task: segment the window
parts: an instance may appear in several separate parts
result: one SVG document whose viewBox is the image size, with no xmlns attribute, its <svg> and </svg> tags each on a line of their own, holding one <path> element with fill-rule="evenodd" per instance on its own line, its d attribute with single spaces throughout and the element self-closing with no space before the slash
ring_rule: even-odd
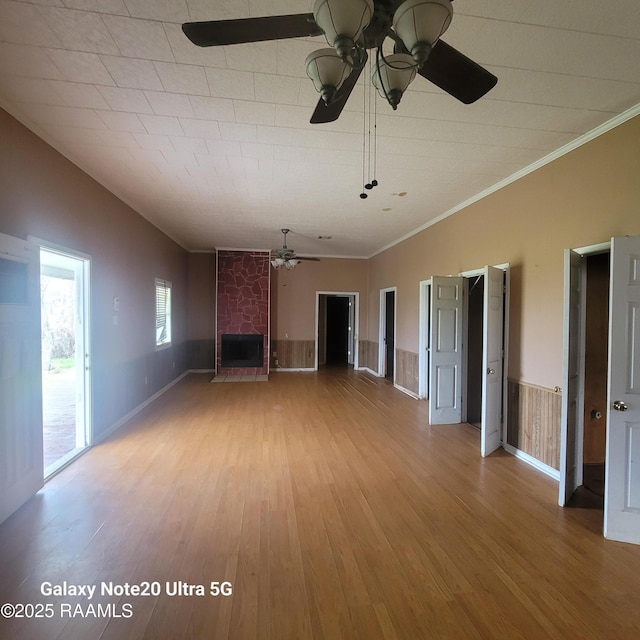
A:
<svg viewBox="0 0 640 640">
<path fill-rule="evenodd" d="M 171 345 L 171 282 L 159 279 L 155 279 L 156 297 L 156 347 L 161 347 Z"/>
</svg>

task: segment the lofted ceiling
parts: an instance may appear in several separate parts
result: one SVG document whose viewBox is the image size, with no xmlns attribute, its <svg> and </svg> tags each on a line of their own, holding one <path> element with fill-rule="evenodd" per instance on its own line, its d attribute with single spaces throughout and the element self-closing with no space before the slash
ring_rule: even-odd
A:
<svg viewBox="0 0 640 640">
<path fill-rule="evenodd" d="M 319 97 L 303 69 L 306 54 L 326 44 L 320 37 L 203 49 L 190 44 L 180 29 L 183 22 L 309 12 L 312 0 L 0 0 L 0 105 L 189 251 L 219 248 L 276 248 L 281 245 L 280 227 L 292 228 L 288 244 L 301 254 L 365 257 L 369 256 L 616 117 L 640 104 L 640 8 L 636 0 L 517 0 L 513 2 L 454 0 L 454 21 L 443 39 L 499 77 L 498 85 L 476 104 L 464 105 L 420 77 L 413 81 L 396 112 L 378 98 L 375 175 L 365 161 L 365 181 L 374 176 L 380 185 L 361 200 L 363 177 L 364 73 L 338 121 L 318 126 L 308 122 Z"/>
</svg>

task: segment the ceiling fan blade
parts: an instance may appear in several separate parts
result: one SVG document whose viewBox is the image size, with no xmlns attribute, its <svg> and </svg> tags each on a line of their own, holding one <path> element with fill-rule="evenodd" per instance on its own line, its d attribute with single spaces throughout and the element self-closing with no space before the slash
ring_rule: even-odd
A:
<svg viewBox="0 0 640 640">
<path fill-rule="evenodd" d="M 361 67 L 353 69 L 338 91 L 334 99 L 327 105 L 321 98 L 318 102 L 310 120 L 310 124 L 319 124 L 332 122 L 338 119 L 365 66 L 368 57 L 365 51 Z"/>
<path fill-rule="evenodd" d="M 202 47 L 226 45 L 320 35 L 323 33 L 316 23 L 312 13 L 213 21 L 193 22 L 182 24 L 182 30 L 191 42 Z"/>
<path fill-rule="evenodd" d="M 320 261 L 320 258 L 315 257 L 311 257 L 295 256 L 294 260 L 295 259 L 297 260 L 316 261 Z"/>
<path fill-rule="evenodd" d="M 470 104 L 482 97 L 497 84 L 497 77 L 440 39 L 431 52 L 423 66 L 418 73 L 457 99 L 466 104 Z"/>
</svg>

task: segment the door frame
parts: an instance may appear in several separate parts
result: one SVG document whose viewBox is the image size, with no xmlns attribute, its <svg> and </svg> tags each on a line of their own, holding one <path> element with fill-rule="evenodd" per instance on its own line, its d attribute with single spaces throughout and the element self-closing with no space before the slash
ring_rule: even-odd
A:
<svg viewBox="0 0 640 640">
<path fill-rule="evenodd" d="M 583 415 L 582 409 L 577 412 L 577 424 L 569 425 L 569 413 L 566 406 L 569 381 L 569 362 L 567 356 L 568 345 L 563 343 L 563 351 L 565 355 L 563 363 L 562 384 L 563 394 L 562 398 L 563 406 L 560 429 L 560 469 L 558 473 L 559 484 L 558 491 L 558 506 L 566 506 L 568 499 L 566 495 L 566 486 L 569 479 L 569 471 L 566 466 L 567 454 L 567 443 L 571 441 L 575 442 L 575 450 L 576 460 L 580 460 L 580 464 L 576 470 L 576 487 L 582 483 L 582 458 L 584 434 Z M 565 302 L 563 313 L 563 332 L 567 341 L 574 312 L 580 316 L 578 322 L 582 324 L 586 305 L 586 287 L 582 285 L 577 309 L 573 309 Z M 583 257 L 600 254 L 611 251 L 611 240 L 605 242 L 571 249 L 575 253 Z M 577 346 L 578 348 L 577 358 L 583 368 L 586 355 L 586 339 L 582 330 Z M 580 375 L 578 395 L 580 401 L 584 394 L 584 375 Z M 565 271 L 563 287 L 565 292 L 569 286 L 570 273 Z M 583 281 L 586 276 L 586 262 L 582 262 L 579 276 Z M 607 372 L 607 383 L 609 376 Z"/>
<path fill-rule="evenodd" d="M 385 377 L 384 365 L 386 349 L 385 345 L 386 323 L 386 293 L 394 292 L 394 358 L 393 383 L 395 386 L 396 380 L 395 353 L 395 347 L 397 336 L 397 286 L 380 289 L 379 324 L 379 342 L 378 365 L 378 377 Z"/>
<path fill-rule="evenodd" d="M 315 316 L 315 353 L 314 370 L 318 372 L 319 366 L 319 328 L 320 296 L 348 297 L 353 303 L 355 308 L 354 313 L 354 326 L 350 332 L 349 341 L 349 346 L 352 351 L 353 365 L 354 370 L 359 369 L 359 319 L 360 311 L 359 292 L 351 291 L 328 291 L 322 290 L 316 291 Z"/>
<path fill-rule="evenodd" d="M 418 398 L 428 400 L 429 398 L 428 386 L 429 374 L 430 346 L 429 334 L 430 330 L 430 306 L 432 279 L 430 278 L 419 282 L 419 336 L 418 359 Z"/>
<path fill-rule="evenodd" d="M 84 361 L 81 369 L 84 373 L 80 382 L 83 386 L 83 401 L 82 414 L 86 444 L 83 449 L 76 450 L 72 456 L 62 458 L 60 465 L 56 465 L 52 471 L 48 474 L 45 480 L 49 479 L 64 468 L 79 455 L 90 448 L 93 444 L 94 440 L 92 401 L 92 362 L 91 339 L 91 263 L 92 259 L 89 254 L 34 236 L 29 236 L 29 240 L 40 250 L 52 253 L 57 253 L 79 261 L 80 265 L 82 294 L 82 306 L 81 311 L 84 321 L 82 327 L 82 336 L 84 356 Z"/>
<path fill-rule="evenodd" d="M 418 360 L 419 364 L 418 373 L 419 377 L 418 381 L 419 399 L 428 399 L 428 371 L 430 355 L 430 347 L 427 336 L 430 329 L 430 302 L 432 279 L 430 278 L 419 282 L 419 347 Z M 507 441 L 508 415 L 508 373 L 510 310 L 510 282 L 511 278 L 510 262 L 490 265 L 505 272 L 504 314 L 503 331 L 504 336 L 503 357 L 503 417 L 502 438 L 503 448 Z M 456 275 L 466 278 L 484 274 L 484 266 L 479 268 L 462 272 Z M 464 319 L 465 329 L 467 320 L 467 311 L 466 307 L 467 301 L 465 295 Z M 466 384 L 466 366 L 463 366 L 463 384 Z M 463 411 L 466 415 L 466 400 L 463 393 Z"/>
</svg>

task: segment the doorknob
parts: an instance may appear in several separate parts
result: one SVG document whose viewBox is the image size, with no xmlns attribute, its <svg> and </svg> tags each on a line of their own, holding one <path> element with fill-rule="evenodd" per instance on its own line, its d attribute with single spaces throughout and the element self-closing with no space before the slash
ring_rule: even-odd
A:
<svg viewBox="0 0 640 640">
<path fill-rule="evenodd" d="M 613 406 L 614 410 L 621 411 L 626 411 L 628 410 L 628 406 L 622 401 L 617 400 L 619 401 L 614 401 Z"/>
<path fill-rule="evenodd" d="M 496 373 L 495 369 L 491 368 L 489 368 L 488 367 L 487 372 L 490 375 L 494 375 Z"/>
</svg>

